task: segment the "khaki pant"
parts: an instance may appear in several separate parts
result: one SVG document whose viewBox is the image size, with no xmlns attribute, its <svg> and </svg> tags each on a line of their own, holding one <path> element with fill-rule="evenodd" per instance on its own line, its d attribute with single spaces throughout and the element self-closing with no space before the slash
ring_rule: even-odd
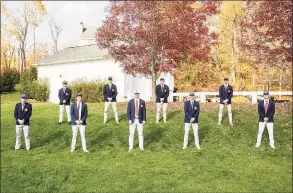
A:
<svg viewBox="0 0 293 193">
<path fill-rule="evenodd" d="M 188 143 L 188 138 L 189 134 L 190 126 L 192 126 L 194 134 L 195 144 L 195 145 L 198 149 L 200 147 L 199 144 L 198 129 L 198 123 L 185 123 L 185 126 L 184 131 L 185 129 L 184 137 L 184 141 L 183 146 L 186 147 L 187 147 Z"/>
<path fill-rule="evenodd" d="M 231 104 L 227 104 L 226 106 L 227 106 L 228 113 L 229 123 L 232 123 L 232 108 Z M 219 104 L 219 118 L 218 122 L 221 123 L 222 119 L 223 111 L 225 105 L 223 104 Z"/>
<path fill-rule="evenodd" d="M 159 122 L 160 118 L 160 112 L 162 108 L 163 110 L 163 119 L 165 123 L 167 119 L 167 111 L 168 103 L 156 103 L 156 122 Z"/>
<path fill-rule="evenodd" d="M 134 137 L 136 126 L 138 131 L 139 148 L 142 149 L 143 149 L 143 139 L 144 141 L 143 132 L 143 124 L 140 124 L 138 119 L 136 119 L 135 118 L 134 123 L 132 123 L 129 127 L 129 150 L 132 150 L 133 148 L 134 141 Z"/>
<path fill-rule="evenodd" d="M 64 108 L 66 109 L 67 117 L 67 121 L 70 122 L 71 122 L 70 107 L 70 105 L 59 105 L 59 122 L 60 124 L 63 120 L 63 116 Z"/>
<path fill-rule="evenodd" d="M 262 135 L 266 125 L 266 127 L 267 127 L 269 135 L 270 146 L 274 148 L 274 143 L 273 128 L 273 122 L 267 123 L 269 122 L 259 122 L 259 128 L 257 137 L 257 141 L 256 146 L 259 147 L 261 143 Z"/>
<path fill-rule="evenodd" d="M 80 131 L 81 140 L 82 144 L 82 147 L 84 151 L 87 150 L 86 145 L 86 140 L 85 136 L 86 126 L 84 125 L 72 125 L 72 141 L 71 150 L 75 150 L 76 142 L 77 138 L 78 130 Z"/>
<path fill-rule="evenodd" d="M 118 119 L 118 113 L 117 109 L 116 102 L 105 102 L 104 117 L 104 123 L 108 122 L 107 121 L 107 113 L 108 115 L 110 105 L 111 105 L 113 110 L 116 122 L 120 121 Z"/>
<path fill-rule="evenodd" d="M 30 130 L 29 125 L 16 125 L 16 141 L 15 148 L 16 150 L 20 149 L 21 143 L 22 129 L 24 133 L 24 134 L 26 149 L 27 151 L 30 150 L 30 141 L 29 128 Z"/>
</svg>

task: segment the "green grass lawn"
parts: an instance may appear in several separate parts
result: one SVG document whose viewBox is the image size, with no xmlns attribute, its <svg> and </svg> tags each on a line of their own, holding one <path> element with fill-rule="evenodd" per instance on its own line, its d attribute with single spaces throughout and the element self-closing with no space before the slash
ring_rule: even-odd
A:
<svg viewBox="0 0 293 193">
<path fill-rule="evenodd" d="M 119 111 L 120 125 L 115 124 L 112 110 L 109 114 L 109 121 L 108 125 L 103 125 L 103 104 L 88 104 L 89 114 L 86 136 L 89 153 L 83 153 L 81 146 L 80 137 L 78 133 L 77 151 L 70 154 L 71 136 L 71 126 L 66 124 L 58 125 L 58 105 L 53 104 L 33 102 L 33 113 L 31 119 L 31 151 L 27 152 L 23 149 L 25 141 L 22 141 L 22 150 L 14 151 L 15 139 L 15 121 L 13 116 L 14 104 L 19 101 L 19 93 L 1 95 L 1 192 L 281 192 L 292 192 L 292 123 L 291 102 L 283 105 L 277 103 L 274 130 L 276 150 L 269 148 L 267 129 L 264 133 L 261 148 L 254 148 L 258 127 L 257 106 L 250 104 L 233 104 L 234 127 L 228 125 L 226 108 L 222 126 L 217 126 L 217 120 L 218 112 L 217 105 L 209 103 L 201 104 L 201 108 L 199 128 L 200 150 L 195 149 L 192 129 L 190 130 L 189 145 L 186 150 L 182 150 L 184 130 L 183 115 L 183 103 L 170 104 L 168 115 L 168 123 L 155 124 L 155 103 L 147 103 L 147 123 L 144 128 L 145 146 L 145 151 L 139 151 L 138 146 L 137 132 L 135 136 L 135 148 L 132 152 L 128 152 L 128 125 L 126 115 L 126 103 L 119 103 L 118 107 Z"/>
</svg>

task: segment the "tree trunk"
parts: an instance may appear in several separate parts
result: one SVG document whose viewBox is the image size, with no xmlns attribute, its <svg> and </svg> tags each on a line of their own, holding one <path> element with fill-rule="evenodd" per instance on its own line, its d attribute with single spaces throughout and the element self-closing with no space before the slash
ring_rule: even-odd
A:
<svg viewBox="0 0 293 193">
<path fill-rule="evenodd" d="M 279 92 L 283 91 L 282 90 L 282 77 L 283 71 L 281 67 L 279 70 L 280 71 L 279 80 Z M 280 93 L 279 98 L 280 101 L 282 97 L 281 98 L 282 95 Z"/>
<path fill-rule="evenodd" d="M 156 96 L 155 91 L 156 85 L 157 73 L 155 71 L 155 63 L 156 59 L 155 58 L 155 54 L 153 54 L 152 59 L 151 65 L 152 81 L 152 94 L 151 101 L 155 101 L 154 102 L 156 101 Z"/>
<path fill-rule="evenodd" d="M 33 65 L 35 63 L 36 59 L 35 54 L 36 56 L 35 45 L 36 45 L 35 38 L 35 24 L 33 27 Z"/>
<path fill-rule="evenodd" d="M 252 69 L 252 89 L 255 90 L 255 69 Z"/>
</svg>

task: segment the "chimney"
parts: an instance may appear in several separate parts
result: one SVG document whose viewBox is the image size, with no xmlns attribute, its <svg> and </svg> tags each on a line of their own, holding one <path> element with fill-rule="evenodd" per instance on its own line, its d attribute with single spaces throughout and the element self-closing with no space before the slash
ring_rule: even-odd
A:
<svg viewBox="0 0 293 193">
<path fill-rule="evenodd" d="M 83 22 L 80 22 L 80 37 L 84 31 L 84 26 Z"/>
</svg>

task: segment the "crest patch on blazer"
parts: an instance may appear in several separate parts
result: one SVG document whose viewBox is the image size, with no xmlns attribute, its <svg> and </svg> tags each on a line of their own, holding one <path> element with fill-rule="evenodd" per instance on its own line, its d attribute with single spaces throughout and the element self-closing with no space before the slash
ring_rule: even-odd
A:
<svg viewBox="0 0 293 193">
<path fill-rule="evenodd" d="M 140 106 L 143 107 L 143 105 Z"/>
<path fill-rule="evenodd" d="M 227 91 L 230 92 L 230 90 Z"/>
<path fill-rule="evenodd" d="M 164 91 L 165 92 L 167 92 L 166 88 Z"/>
<path fill-rule="evenodd" d="M 194 107 L 194 110 L 197 110 L 197 107 Z"/>
<path fill-rule="evenodd" d="M 116 90 L 112 89 L 113 92 Z"/>
<path fill-rule="evenodd" d="M 68 95 L 68 93 L 65 94 Z"/>
<path fill-rule="evenodd" d="M 28 111 L 27 107 L 26 109 L 25 107 L 24 111 Z"/>
</svg>

